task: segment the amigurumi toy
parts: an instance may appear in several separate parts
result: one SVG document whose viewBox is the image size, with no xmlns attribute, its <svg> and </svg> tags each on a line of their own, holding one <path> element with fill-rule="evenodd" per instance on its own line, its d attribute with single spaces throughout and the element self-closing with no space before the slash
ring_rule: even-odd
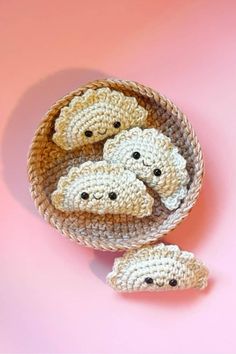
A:
<svg viewBox="0 0 236 354">
<path fill-rule="evenodd" d="M 115 259 L 112 272 L 108 274 L 107 279 L 108 284 L 116 290 L 121 292 L 144 291 L 161 291 L 194 288 L 204 289 L 207 285 L 208 271 L 204 264 L 195 258 L 192 253 L 180 250 L 176 245 L 166 245 L 159 243 L 161 244 L 145 246 L 137 250 L 132 250 L 127 252 L 121 257 Z"/>
<path fill-rule="evenodd" d="M 126 169 L 135 173 L 139 179 L 143 181 L 157 192 L 166 208 L 173 210 L 179 206 L 182 199 L 184 199 L 187 193 L 187 185 L 189 181 L 189 176 L 186 167 L 186 160 L 180 154 L 177 147 L 172 144 L 170 138 L 153 128 L 149 129 L 141 129 L 136 127 L 129 130 L 120 132 L 112 139 L 108 139 L 104 145 L 103 158 L 110 163 L 123 165 Z"/>
<path fill-rule="evenodd" d="M 100 88 L 96 90 L 90 88 L 81 96 L 76 96 L 70 101 L 69 105 L 62 108 L 58 117 L 55 122 L 55 132 L 53 136 L 53 141 L 64 150 L 71 150 L 89 144 L 97 142 L 116 134 L 122 130 L 136 126 L 144 126 L 149 112 L 139 105 L 135 97 L 131 97 L 125 96 L 122 92 L 109 89 L 110 88 Z"/>
<path fill-rule="evenodd" d="M 60 178 L 56 190 L 52 195 L 52 203 L 57 209 L 68 212 L 80 210 L 98 214 L 121 214 L 132 215 L 138 217 L 143 217 L 151 214 L 154 201 L 152 197 L 147 192 L 146 187 L 143 182 L 139 180 L 133 172 L 126 170 L 122 166 L 109 164 L 105 161 L 93 162 L 89 161 L 82 164 L 78 167 L 72 167 L 67 175 Z"/>
</svg>

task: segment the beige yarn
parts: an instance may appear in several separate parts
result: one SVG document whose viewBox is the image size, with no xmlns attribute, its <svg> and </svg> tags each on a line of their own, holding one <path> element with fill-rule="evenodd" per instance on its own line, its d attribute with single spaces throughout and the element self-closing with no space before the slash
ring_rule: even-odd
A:
<svg viewBox="0 0 236 354">
<path fill-rule="evenodd" d="M 123 131 L 117 135 L 112 139 L 108 139 L 104 145 L 103 158 L 109 162 L 115 164 L 117 163 L 122 165 L 127 169 L 136 173 L 137 177 L 144 181 L 147 185 L 155 190 L 159 194 L 164 205 L 170 210 L 174 210 L 179 206 L 181 201 L 187 194 L 187 188 L 186 186 L 189 181 L 189 177 L 186 168 L 186 160 L 179 154 L 178 149 L 171 143 L 171 139 L 155 129 L 146 129 L 134 128 L 128 131 Z M 135 154 L 139 155 L 135 159 Z"/>
<path fill-rule="evenodd" d="M 100 214 L 122 214 L 131 215 L 139 217 L 143 217 L 151 214 L 154 200 L 147 192 L 145 185 L 141 181 L 137 179 L 135 174 L 118 165 L 110 165 L 105 161 L 94 162 L 88 161 L 77 167 L 72 167 L 69 171 L 68 175 L 60 178 L 58 184 L 57 189 L 52 195 L 52 204 L 58 209 L 64 211 L 75 211 L 80 210 Z"/>
<path fill-rule="evenodd" d="M 145 246 L 137 250 L 128 251 L 121 257 L 115 259 L 112 272 L 107 275 L 107 282 L 111 287 L 120 292 L 147 291 L 161 291 L 194 288 L 204 289 L 207 285 L 208 271 L 203 263 L 196 259 L 192 253 L 180 250 L 176 245 L 165 245 L 162 243 L 152 246 Z"/>
<path fill-rule="evenodd" d="M 34 136 L 29 154 L 28 167 L 28 172 L 32 197 L 38 210 L 45 220 L 62 233 L 82 245 L 102 250 L 109 250 L 113 251 L 137 248 L 155 241 L 175 228 L 189 213 L 196 201 L 202 184 L 203 166 L 203 159 L 200 144 L 187 118 L 169 99 L 152 89 L 136 82 L 114 79 L 105 79 L 91 82 L 66 95 L 55 103 L 44 116 Z M 149 112 L 146 127 L 158 129 L 170 138 L 174 145 L 178 147 L 180 154 L 187 160 L 187 170 L 190 177 L 187 194 L 177 210 L 171 211 L 164 207 L 156 192 L 154 198 L 153 213 L 149 216 L 141 218 L 120 214 L 112 214 L 96 215 L 92 213 L 79 211 L 75 212 L 63 212 L 55 208 L 51 200 L 52 192 L 56 190 L 60 177 L 66 175 L 72 166 L 77 166 L 89 160 L 102 160 L 104 142 L 98 142 L 94 144 L 84 145 L 80 149 L 67 151 L 59 147 L 52 141 L 52 137 L 55 132 L 55 121 L 59 116 L 62 108 L 67 107 L 74 97 L 81 96 L 89 89 L 97 90 L 105 87 L 121 92 L 128 97 L 135 97 L 139 105 Z"/>
<path fill-rule="evenodd" d="M 115 134 L 121 130 L 136 126 L 144 126 L 148 113 L 143 107 L 139 105 L 135 97 L 126 97 L 122 92 L 111 90 L 108 88 L 101 88 L 96 90 L 89 89 L 81 96 L 76 96 L 70 101 L 69 105 L 62 108 L 58 117 L 55 122 L 55 132 L 53 136 L 53 140 L 57 145 L 66 150 L 74 149 L 84 145 L 90 144 L 104 139 Z M 90 136 L 86 137 L 86 132 L 89 132 Z"/>
</svg>

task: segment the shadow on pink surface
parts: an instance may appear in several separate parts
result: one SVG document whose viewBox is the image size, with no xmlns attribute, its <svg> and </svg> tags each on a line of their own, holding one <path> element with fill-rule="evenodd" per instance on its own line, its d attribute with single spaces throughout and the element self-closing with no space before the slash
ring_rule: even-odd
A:
<svg viewBox="0 0 236 354">
<path fill-rule="evenodd" d="M 27 176 L 27 157 L 30 145 L 34 134 L 44 115 L 52 104 L 67 93 L 88 82 L 101 78 L 104 78 L 110 75 L 91 69 L 85 69 L 73 68 L 54 73 L 48 77 L 41 80 L 29 88 L 20 99 L 13 112 L 8 119 L 8 123 L 5 129 L 2 146 L 2 157 L 4 169 L 3 173 L 5 182 L 11 193 L 18 202 L 33 213 L 37 214 L 29 193 L 29 186 Z"/>
<path fill-rule="evenodd" d="M 106 275 L 111 271 L 114 261 L 115 258 L 120 256 L 123 254 L 120 252 L 107 252 L 95 250 L 92 252 L 94 253 L 94 257 L 92 261 L 90 263 L 90 268 L 94 275 L 98 278 L 103 282 L 106 283 Z"/>
</svg>

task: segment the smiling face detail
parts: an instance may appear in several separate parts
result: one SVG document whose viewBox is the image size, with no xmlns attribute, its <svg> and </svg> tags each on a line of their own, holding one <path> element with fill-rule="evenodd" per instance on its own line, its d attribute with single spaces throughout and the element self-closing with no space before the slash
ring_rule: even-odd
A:
<svg viewBox="0 0 236 354">
<path fill-rule="evenodd" d="M 145 246 L 140 249 L 127 252 L 122 257 L 115 259 L 115 260 L 112 272 L 108 274 L 107 279 L 108 284 L 116 290 L 121 292 L 144 291 L 157 291 L 172 290 L 192 288 L 204 289 L 207 285 L 208 270 L 200 261 L 196 259 L 192 253 L 181 250 L 176 246 L 160 244 L 152 246 Z"/>
<path fill-rule="evenodd" d="M 144 108 L 139 105 L 135 97 L 130 97 L 126 96 L 121 92 L 105 88 L 101 88 L 96 90 L 89 89 L 81 96 L 75 96 L 71 101 L 68 106 L 62 108 L 59 116 L 55 122 L 55 132 L 53 136 L 53 141 L 64 150 L 71 150 L 82 146 L 100 141 L 108 137 L 112 136 L 125 129 L 136 126 L 144 126 L 148 113 Z"/>
<path fill-rule="evenodd" d="M 125 214 L 140 217 L 146 216 L 151 214 L 154 200 L 147 192 L 144 183 L 137 179 L 134 173 L 126 170 L 122 167 L 117 165 L 116 166 L 110 165 L 105 161 L 93 162 L 88 161 L 77 167 L 72 167 L 67 176 L 61 177 L 58 183 L 57 190 L 52 193 L 52 204 L 58 209 L 64 211 L 76 211 L 80 210 L 100 214 Z"/>
<path fill-rule="evenodd" d="M 174 146 L 169 138 L 154 128 L 148 129 L 133 128 L 129 130 L 121 132 L 112 139 L 108 139 L 104 145 L 103 158 L 110 163 L 123 165 L 127 169 L 133 172 L 150 187 L 157 191 L 160 196 L 163 203 L 168 209 L 172 210 L 178 207 L 182 199 L 186 196 L 187 192 L 186 186 L 189 181 L 189 177 L 186 168 L 186 161 L 179 153 L 177 147 Z"/>
</svg>

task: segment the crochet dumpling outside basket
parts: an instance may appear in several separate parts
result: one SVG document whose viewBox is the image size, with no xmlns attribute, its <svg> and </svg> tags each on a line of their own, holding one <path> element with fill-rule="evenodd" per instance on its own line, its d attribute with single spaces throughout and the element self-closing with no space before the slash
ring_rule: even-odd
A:
<svg viewBox="0 0 236 354">
<path fill-rule="evenodd" d="M 35 134 L 30 150 L 28 162 L 28 172 L 31 188 L 31 194 L 37 208 L 46 221 L 56 228 L 63 234 L 78 242 L 79 244 L 97 249 L 114 251 L 137 248 L 154 242 L 177 226 L 188 214 L 195 203 L 201 189 L 203 170 L 203 159 L 200 145 L 194 132 L 185 115 L 169 100 L 155 91 L 136 82 L 112 79 L 98 80 L 85 85 L 70 93 L 55 103 L 46 114 Z M 174 145 L 178 148 L 181 155 L 186 159 L 189 178 L 187 195 L 177 209 L 169 210 L 162 204 L 158 194 L 152 194 L 154 202 L 152 215 L 140 218 L 134 216 L 121 214 L 115 215 L 110 214 L 98 215 L 83 211 L 71 212 L 65 212 L 57 209 L 52 205 L 51 195 L 56 190 L 58 182 L 61 176 L 65 176 L 71 168 L 87 161 L 102 161 L 104 141 L 101 141 L 86 145 L 67 151 L 58 146 L 52 139 L 55 132 L 55 121 L 59 116 L 62 108 L 68 106 L 74 97 L 83 95 L 89 89 L 96 89 L 107 88 L 121 92 L 126 96 L 136 98 L 138 104 L 148 112 L 145 128 L 156 128 L 169 137 Z"/>
</svg>

